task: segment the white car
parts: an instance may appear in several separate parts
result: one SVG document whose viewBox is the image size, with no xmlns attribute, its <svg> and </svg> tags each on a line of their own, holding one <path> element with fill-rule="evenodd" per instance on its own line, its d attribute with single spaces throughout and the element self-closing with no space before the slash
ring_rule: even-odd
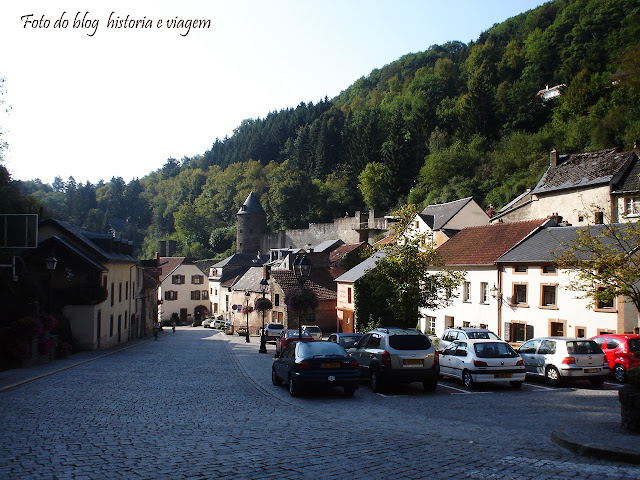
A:
<svg viewBox="0 0 640 480">
<path fill-rule="evenodd" d="M 212 324 L 214 320 L 213 318 L 207 318 L 202 322 L 202 326 L 205 328 L 213 328 L 212 325 Z"/>
<path fill-rule="evenodd" d="M 314 339 L 315 340 L 322 340 L 322 333 L 321 329 L 317 326 L 313 325 L 303 325 L 301 330 L 308 332 Z"/>
<path fill-rule="evenodd" d="M 265 325 L 265 336 L 266 340 L 274 340 L 279 337 L 284 330 L 284 325 L 281 323 L 270 322 Z"/>
<path fill-rule="evenodd" d="M 448 345 L 439 355 L 440 375 L 462 380 L 467 388 L 473 388 L 474 384 L 483 382 L 510 383 L 513 388 L 520 388 L 526 376 L 524 362 L 520 355 L 506 342 L 500 340 L 478 339 L 469 339 L 465 340 L 457 340 Z"/>
</svg>

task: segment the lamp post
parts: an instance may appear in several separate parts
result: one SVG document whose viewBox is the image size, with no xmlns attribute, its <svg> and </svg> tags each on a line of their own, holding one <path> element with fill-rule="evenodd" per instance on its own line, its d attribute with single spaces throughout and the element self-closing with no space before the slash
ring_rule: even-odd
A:
<svg viewBox="0 0 640 480">
<path fill-rule="evenodd" d="M 250 343 L 249 334 L 249 301 L 250 293 L 247 289 L 245 292 L 245 298 L 246 324 L 246 343 Z"/>
<path fill-rule="evenodd" d="M 298 282 L 299 289 L 302 289 L 306 280 L 310 275 L 312 266 L 311 262 L 306 255 L 297 255 L 294 261 L 294 273 Z M 302 313 L 300 310 L 298 319 L 299 321 L 299 339 L 301 342 L 302 334 L 302 330 L 301 319 Z"/>
<path fill-rule="evenodd" d="M 45 261 L 46 267 L 48 271 L 49 277 L 49 304 L 48 313 L 52 316 L 52 273 L 55 269 L 57 265 L 57 259 L 51 254 Z"/>
<path fill-rule="evenodd" d="M 266 338 L 264 328 L 265 330 L 265 311 L 263 308 L 262 313 L 262 326 L 260 344 L 259 353 L 267 353 L 266 344 Z M 266 278 L 263 278 L 260 282 L 260 289 L 262 293 L 262 298 L 264 299 L 267 291 L 269 288 L 269 284 Z"/>
</svg>

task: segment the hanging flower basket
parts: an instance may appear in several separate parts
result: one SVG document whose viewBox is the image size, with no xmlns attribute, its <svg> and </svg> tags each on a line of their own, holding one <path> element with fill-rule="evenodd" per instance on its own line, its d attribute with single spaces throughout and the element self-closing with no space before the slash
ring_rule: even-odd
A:
<svg viewBox="0 0 640 480">
<path fill-rule="evenodd" d="M 271 300 L 270 300 L 266 298 L 257 298 L 255 302 L 254 307 L 256 311 L 264 311 L 271 310 L 273 307 Z"/>
<path fill-rule="evenodd" d="M 315 292 L 309 288 L 304 287 L 302 288 L 294 288 L 286 293 L 284 301 L 288 308 L 290 310 L 294 312 L 302 312 L 312 310 L 318 307 L 319 300 Z"/>
<path fill-rule="evenodd" d="M 252 312 L 253 311 L 253 307 L 249 305 L 244 305 L 243 307 L 242 305 L 241 313 L 244 314 L 248 314 Z"/>
</svg>

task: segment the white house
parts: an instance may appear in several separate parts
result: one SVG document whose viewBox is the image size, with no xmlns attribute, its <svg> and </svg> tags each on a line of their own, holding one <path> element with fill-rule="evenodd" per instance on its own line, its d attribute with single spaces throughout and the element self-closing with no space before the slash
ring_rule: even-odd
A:
<svg viewBox="0 0 640 480">
<path fill-rule="evenodd" d="M 158 266 L 161 270 L 160 280 L 161 284 L 158 290 L 158 298 L 159 304 L 158 317 L 161 322 L 168 323 L 174 313 L 178 316 L 178 322 L 183 324 L 200 321 L 209 315 L 209 280 L 197 266 L 184 257 L 159 257 Z"/>
<path fill-rule="evenodd" d="M 440 335 L 447 328 L 454 326 L 472 326 L 488 328 L 500 335 L 501 330 L 498 315 L 498 307 L 496 299 L 492 295 L 492 290 L 499 284 L 500 273 L 496 264 L 498 258 L 551 220 L 539 219 L 522 222 L 506 223 L 476 227 L 470 227 L 462 230 L 436 250 L 438 259 L 447 269 L 465 273 L 465 279 L 457 292 L 453 292 L 448 306 L 437 310 L 424 310 L 421 329 Z M 443 267 L 432 267 L 436 270 Z"/>
</svg>

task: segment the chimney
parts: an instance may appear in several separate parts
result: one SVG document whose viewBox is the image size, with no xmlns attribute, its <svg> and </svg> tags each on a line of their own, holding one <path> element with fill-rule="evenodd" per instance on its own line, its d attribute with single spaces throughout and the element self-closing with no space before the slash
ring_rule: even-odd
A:
<svg viewBox="0 0 640 480">
<path fill-rule="evenodd" d="M 564 217 L 560 216 L 557 212 L 547 217 L 547 218 L 554 221 L 557 224 L 555 225 L 561 226 L 561 225 L 563 218 Z"/>
<path fill-rule="evenodd" d="M 557 149 L 554 147 L 550 154 L 550 167 L 556 167 L 558 164 L 558 157 L 559 157 Z"/>
</svg>

